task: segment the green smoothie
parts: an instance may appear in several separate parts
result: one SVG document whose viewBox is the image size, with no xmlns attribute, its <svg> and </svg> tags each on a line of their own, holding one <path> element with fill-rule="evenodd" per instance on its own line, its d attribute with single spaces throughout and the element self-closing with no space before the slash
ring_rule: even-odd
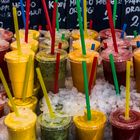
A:
<svg viewBox="0 0 140 140">
<path fill-rule="evenodd" d="M 36 59 L 38 63 L 38 68 L 39 66 L 44 80 L 45 85 L 48 91 L 52 91 L 52 92 L 54 91 L 54 87 L 56 68 L 56 59 L 57 53 L 60 53 L 60 62 L 59 66 L 58 83 L 58 88 L 64 88 L 65 86 L 66 67 L 66 61 L 67 55 L 66 51 L 62 50 L 59 49 L 55 50 L 55 54 L 53 55 L 50 53 L 50 49 L 45 49 L 47 50 L 43 50 L 37 53 L 36 58 Z"/>
<path fill-rule="evenodd" d="M 38 121 L 40 125 L 41 131 L 41 140 L 66 140 L 68 139 L 69 129 L 71 122 L 71 117 L 64 117 L 58 116 L 54 119 L 51 119 L 49 116 L 49 114 L 42 114 L 38 117 Z"/>
</svg>

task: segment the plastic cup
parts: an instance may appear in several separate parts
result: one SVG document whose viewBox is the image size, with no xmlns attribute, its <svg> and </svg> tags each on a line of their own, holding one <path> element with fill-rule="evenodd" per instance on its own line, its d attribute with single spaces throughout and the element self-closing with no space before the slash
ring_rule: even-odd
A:
<svg viewBox="0 0 140 140">
<path fill-rule="evenodd" d="M 29 55 L 33 55 L 34 57 L 34 53 L 31 49 L 27 48 L 22 48 L 22 54 L 20 55 L 18 55 L 18 51 L 13 51 L 9 52 L 5 55 L 5 59 L 7 63 L 8 67 L 9 74 L 12 86 L 13 92 L 15 98 L 22 98 L 22 93 L 24 82 L 26 70 L 26 66 L 28 61 Z M 26 97 L 31 97 L 33 93 L 34 76 L 34 61 L 31 66 L 31 70 L 29 78 L 29 80 L 28 84 Z"/>
<path fill-rule="evenodd" d="M 93 44 L 95 44 L 95 49 L 94 50 L 98 51 L 100 48 L 100 42 L 93 39 L 85 39 L 85 43 L 86 47 L 87 50 L 91 50 L 92 43 Z M 72 46 L 74 51 L 75 50 L 82 50 L 81 41 L 80 39 L 73 41 Z M 79 44 L 80 44 L 80 45 L 79 46 Z"/>
<path fill-rule="evenodd" d="M 83 116 L 74 116 L 73 120 L 76 127 L 76 140 L 103 140 L 104 132 L 105 125 L 106 121 L 106 117 L 102 112 L 98 111 L 91 110 L 92 116 L 92 117 L 91 121 L 87 121 L 87 117 L 86 114 Z"/>
<path fill-rule="evenodd" d="M 10 31 L 6 30 L 2 28 L 0 28 L 0 39 L 8 41 L 10 44 L 12 41 L 13 33 Z"/>
<path fill-rule="evenodd" d="M 23 38 L 20 39 L 21 47 L 26 47 L 31 48 L 36 54 L 38 50 L 38 46 L 39 44 L 37 40 L 30 38 L 29 37 L 28 43 L 25 42 Z M 10 49 L 13 50 L 17 50 L 17 41 L 14 41 L 14 42 L 10 44 Z"/>
<path fill-rule="evenodd" d="M 14 98 L 13 99 L 14 102 L 17 108 L 28 108 L 32 110 L 34 113 L 36 110 L 36 108 L 38 99 L 34 96 L 28 98 L 26 98 L 24 102 L 22 99 Z M 11 111 L 13 112 L 14 110 L 12 105 L 11 104 L 10 99 L 8 102 L 8 106 L 9 106 Z"/>
<path fill-rule="evenodd" d="M 4 121 L 4 122 L 8 129 L 9 136 L 9 140 L 36 140 L 36 132 L 35 134 L 36 128 L 36 122 L 37 118 L 36 114 L 31 111 L 32 110 L 26 109 L 21 109 L 19 110 L 20 116 L 16 116 L 14 112 L 7 115 Z"/>
<path fill-rule="evenodd" d="M 89 79 L 92 67 L 93 59 L 96 55 L 97 58 L 99 55 L 99 53 L 95 51 L 87 51 L 87 52 L 86 56 L 83 56 L 81 51 L 77 50 L 70 52 L 69 55 L 68 55 L 71 67 L 71 71 L 72 75 L 73 84 L 78 90 L 79 91 L 83 93 L 84 93 L 84 81 L 83 74 L 82 65 L 82 61 L 86 61 L 87 65 L 87 71 L 88 79 Z M 95 84 L 96 76 L 96 72 L 95 70 L 94 82 L 93 80 L 93 85 Z"/>
<path fill-rule="evenodd" d="M 6 62 L 4 60 L 4 56 L 9 50 L 9 43 L 8 42 L 4 40 L 0 40 L 0 67 L 2 70 L 7 81 L 7 82 L 11 81 L 9 80 L 9 76 Z M 1 80 L 0 79 L 0 81 L 1 81 Z"/>
<path fill-rule="evenodd" d="M 124 114 L 125 114 L 123 109 L 120 109 L 116 110 L 117 111 L 111 113 L 110 120 L 112 127 L 112 131 L 113 137 L 112 135 L 112 140 L 139 140 L 140 136 L 140 113 L 133 110 L 130 110 L 130 118 L 129 120 L 125 120 Z"/>
<path fill-rule="evenodd" d="M 56 65 L 56 57 L 57 53 L 60 53 L 60 63 L 59 67 L 58 82 L 58 88 L 64 88 L 65 86 L 66 69 L 66 61 L 67 55 L 66 51 L 62 50 L 59 49 L 55 50 L 55 55 L 52 55 L 50 49 L 45 49 L 47 50 L 43 50 L 37 53 L 36 58 L 36 59 L 38 62 L 38 68 L 39 66 L 44 80 L 45 85 L 47 89 L 47 91 L 52 91 L 54 92 L 55 75 Z"/>
<path fill-rule="evenodd" d="M 140 92 L 140 69 L 139 71 L 140 63 L 140 48 L 136 49 L 135 48 L 133 55 L 133 60 L 134 74 L 136 82 L 136 86 L 137 92 Z"/>
<path fill-rule="evenodd" d="M 48 117 L 48 113 L 47 115 L 42 114 L 44 115 L 41 114 L 38 119 L 39 125 L 40 123 L 41 135 L 41 140 L 67 140 L 69 135 L 68 136 L 69 132 L 69 128 L 71 123 L 71 117 L 57 117 L 54 119 L 50 119 L 52 118 Z"/>
<path fill-rule="evenodd" d="M 99 35 L 102 42 L 104 39 L 108 39 L 108 38 L 112 37 L 111 30 L 110 28 L 102 30 L 99 32 Z M 121 38 L 121 36 L 122 30 L 119 29 L 115 29 L 116 38 Z M 125 35 L 126 37 L 126 32 Z"/>
<path fill-rule="evenodd" d="M 89 29 L 87 31 L 88 35 L 87 38 L 92 39 L 97 39 L 99 35 L 97 31 Z M 80 39 L 80 31 L 76 29 L 72 31 L 72 35 L 71 35 L 73 39 L 73 40 L 77 40 Z"/>
<path fill-rule="evenodd" d="M 131 60 L 132 54 L 129 50 L 123 49 L 118 49 L 119 52 L 117 53 L 113 50 L 115 49 L 107 48 L 109 49 L 105 49 L 104 52 L 103 50 L 101 54 L 103 66 L 104 76 L 106 80 L 107 81 L 112 84 L 114 84 L 113 78 L 112 71 L 109 58 L 109 54 L 113 54 L 114 58 L 114 60 L 117 76 L 119 86 L 124 85 L 125 87 L 126 83 L 126 62 L 129 60 Z"/>
</svg>

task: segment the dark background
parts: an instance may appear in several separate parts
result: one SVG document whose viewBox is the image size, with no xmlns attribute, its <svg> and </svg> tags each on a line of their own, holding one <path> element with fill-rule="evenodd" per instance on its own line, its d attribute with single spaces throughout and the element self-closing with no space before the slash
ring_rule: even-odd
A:
<svg viewBox="0 0 140 140">
<path fill-rule="evenodd" d="M 136 30 L 138 31 L 139 24 L 140 22 L 140 2 L 137 2 L 137 0 L 118 0 L 117 11 L 117 21 L 116 28 L 120 28 L 120 30 L 125 22 L 127 25 L 127 34 L 133 34 L 133 31 Z M 87 0 L 88 18 L 88 25 L 91 18 L 93 21 L 93 29 L 99 31 L 101 30 L 109 27 L 107 14 L 106 7 L 106 0 Z M 58 0 L 59 2 L 58 8 L 59 10 L 59 22 L 60 28 L 72 29 L 77 28 L 78 28 L 77 16 L 76 5 L 76 0 Z M 13 23 L 12 10 L 12 6 L 16 6 L 18 11 L 18 19 L 20 28 L 23 28 L 23 24 L 21 14 L 20 7 L 21 9 L 19 0 L 1 0 L 0 3 L 0 27 L 13 31 L 14 31 Z M 45 19 L 44 12 L 42 7 L 41 0 L 31 0 L 30 24 L 30 29 L 38 29 L 38 26 L 42 24 L 43 28 L 44 30 L 47 24 Z M 52 18 L 53 0 L 46 0 L 46 4 L 47 4 L 49 10 L 50 18 Z M 114 1 L 112 0 L 111 0 L 112 8 L 113 8 Z M 25 0 L 23 0 L 23 1 L 25 5 Z M 81 1 L 81 7 L 82 5 L 82 0 Z"/>
</svg>

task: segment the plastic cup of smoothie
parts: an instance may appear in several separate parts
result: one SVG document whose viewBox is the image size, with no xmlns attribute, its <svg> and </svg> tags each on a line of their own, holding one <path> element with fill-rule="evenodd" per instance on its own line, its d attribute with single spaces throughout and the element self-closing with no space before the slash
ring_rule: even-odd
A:
<svg viewBox="0 0 140 140">
<path fill-rule="evenodd" d="M 8 129 L 9 136 L 9 140 L 36 140 L 36 132 L 35 134 L 36 128 L 36 123 L 37 117 L 35 113 L 34 113 L 29 109 L 19 109 L 19 111 L 20 115 L 18 116 L 13 112 L 14 113 L 9 113 L 6 117 L 4 121 L 4 122 Z"/>
<path fill-rule="evenodd" d="M 140 41 L 140 36 L 139 34 L 136 38 L 132 39 L 130 43 L 131 43 L 132 47 L 132 50 L 135 50 L 137 47 L 137 42 Z"/>
<path fill-rule="evenodd" d="M 27 98 L 23 101 L 24 100 L 20 99 L 14 97 L 13 100 L 17 108 L 28 108 L 32 110 L 34 113 L 36 110 L 36 108 L 38 99 L 34 96 Z M 13 111 L 13 106 L 11 104 L 10 99 L 8 102 L 8 106 L 9 106 L 11 111 L 13 112 L 14 110 Z"/>
<path fill-rule="evenodd" d="M 105 80 L 112 84 L 114 84 L 112 72 L 109 58 L 109 54 L 113 54 L 114 58 L 114 60 L 116 71 L 118 82 L 119 86 L 124 85 L 125 87 L 126 83 L 126 63 L 129 59 L 130 61 L 132 57 L 132 53 L 128 50 L 124 49 L 118 49 L 118 53 L 115 52 L 113 48 L 111 49 L 112 48 L 109 48 L 105 49 L 103 52 L 102 50 L 101 56 L 102 58 L 103 68 Z"/>
<path fill-rule="evenodd" d="M 39 31 L 33 30 L 30 29 L 28 33 L 28 38 L 32 38 L 33 39 L 38 40 L 40 35 Z M 23 38 L 24 40 L 25 36 L 25 30 L 24 29 L 20 29 L 19 32 L 20 38 Z M 16 37 L 16 35 L 14 34 L 15 39 Z"/>
<path fill-rule="evenodd" d="M 6 30 L 2 28 L 0 28 L 0 39 L 5 40 L 10 43 L 12 42 L 13 33 L 10 31 Z"/>
<path fill-rule="evenodd" d="M 93 59 L 96 55 L 97 58 L 99 55 L 99 53 L 95 51 L 87 51 L 87 52 L 86 56 L 83 56 L 81 51 L 77 50 L 70 52 L 68 56 L 70 62 L 71 68 L 71 72 L 72 76 L 73 84 L 78 90 L 80 92 L 84 93 L 84 85 L 83 74 L 82 65 L 82 61 L 86 61 L 87 65 L 87 73 L 88 79 L 89 79 L 92 67 Z M 93 85 L 95 84 L 96 76 L 96 70 L 95 73 L 94 78 Z"/>
<path fill-rule="evenodd" d="M 95 44 L 95 49 L 94 50 L 98 51 L 100 48 L 100 42 L 93 39 L 85 39 L 85 43 L 86 47 L 87 50 L 91 50 L 92 43 L 93 44 Z M 73 41 L 72 46 L 74 51 L 75 50 L 82 50 L 81 41 L 80 39 Z"/>
<path fill-rule="evenodd" d="M 102 42 L 105 38 L 106 39 L 112 37 L 111 30 L 110 28 L 102 30 L 99 32 L 99 35 Z M 122 30 L 118 29 L 115 29 L 116 38 L 121 38 L 121 36 Z M 126 37 L 126 32 L 125 35 Z"/>
<path fill-rule="evenodd" d="M 119 109 L 111 113 L 110 120 L 110 122 L 112 126 L 112 131 L 113 137 L 112 135 L 112 140 L 139 140 L 140 136 L 140 112 L 137 112 L 133 110 L 130 110 L 130 116 L 129 120 L 125 120 L 125 114 L 123 109 Z"/>
<path fill-rule="evenodd" d="M 5 61 L 4 60 L 4 56 L 9 50 L 9 42 L 8 42 L 4 40 L 0 40 L 0 67 L 2 70 L 7 81 L 8 82 L 10 82 L 8 71 L 7 65 Z"/>
<path fill-rule="evenodd" d="M 21 47 L 28 47 L 34 51 L 36 54 L 38 50 L 38 46 L 39 44 L 37 40 L 30 38 L 29 37 L 28 43 L 25 42 L 23 38 L 20 39 Z M 14 41 L 14 42 L 10 44 L 10 49 L 13 50 L 17 50 L 17 41 Z"/>
<path fill-rule="evenodd" d="M 124 49 L 128 49 L 129 50 L 131 46 L 130 40 L 129 42 L 127 39 L 116 38 L 116 40 L 118 48 Z M 113 48 L 113 42 L 112 37 L 104 40 L 103 40 L 102 44 L 107 43 L 107 47 L 114 49 Z M 104 49 L 105 49 L 103 44 L 102 47 Z"/>
<path fill-rule="evenodd" d="M 106 118 L 105 114 L 99 111 L 93 110 L 91 110 L 92 118 L 90 121 L 87 121 L 87 117 L 86 112 L 84 116 L 74 116 L 73 120 L 76 127 L 76 140 L 103 140 L 104 132 L 104 130 L 106 122 Z"/>
<path fill-rule="evenodd" d="M 50 91 L 54 92 L 55 75 L 56 65 L 56 57 L 57 53 L 60 53 L 60 63 L 59 67 L 58 82 L 58 88 L 64 88 L 65 86 L 66 69 L 67 53 L 66 51 L 60 49 L 56 49 L 54 55 L 52 55 L 50 49 L 45 49 L 47 50 L 43 50 L 37 53 L 36 58 L 36 59 L 38 63 L 38 68 L 39 66 L 44 80 L 45 85 L 48 91 Z"/>
<path fill-rule="evenodd" d="M 10 78 L 13 91 L 14 97 L 17 98 L 22 98 L 22 91 L 24 83 L 25 76 L 27 63 L 29 58 L 29 55 L 32 55 L 34 58 L 34 53 L 31 49 L 27 48 L 22 48 L 22 54 L 20 55 L 19 56 L 18 51 L 13 51 L 9 52 L 5 55 L 5 59 L 7 63 L 8 67 L 9 74 Z M 31 66 L 30 77 L 29 75 L 29 80 L 28 84 L 26 97 L 31 97 L 33 93 L 34 76 L 34 59 L 33 62 Z"/>
<path fill-rule="evenodd" d="M 42 114 L 38 117 L 38 121 L 40 125 L 41 133 L 41 140 L 66 140 L 68 139 L 69 129 L 71 122 L 71 117 L 60 117 L 62 116 L 58 117 L 58 115 L 55 119 L 51 119 L 49 116 L 49 114 L 45 115 L 47 114 Z"/>
<path fill-rule="evenodd" d="M 97 31 L 89 29 L 87 30 L 88 36 L 85 38 L 92 39 L 97 39 L 99 35 Z M 72 31 L 72 35 L 71 35 L 73 39 L 73 40 L 77 40 L 80 39 L 80 31 L 77 29 L 76 29 Z"/>
</svg>

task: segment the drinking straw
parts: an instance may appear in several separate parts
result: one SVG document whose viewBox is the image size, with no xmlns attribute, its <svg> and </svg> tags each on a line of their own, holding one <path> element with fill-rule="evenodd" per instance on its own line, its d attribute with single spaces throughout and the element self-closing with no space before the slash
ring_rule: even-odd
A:
<svg viewBox="0 0 140 140">
<path fill-rule="evenodd" d="M 140 48 L 140 41 L 137 41 L 137 47 Z"/>
<path fill-rule="evenodd" d="M 0 67 L 0 77 L 2 81 L 4 87 L 9 99 L 13 107 L 14 111 L 17 117 L 18 115 L 19 117 L 19 113 L 15 104 L 13 100 L 12 95 L 9 88 L 3 73 Z"/>
<path fill-rule="evenodd" d="M 133 31 L 134 37 L 135 38 L 136 38 L 138 34 L 136 30 Z"/>
<path fill-rule="evenodd" d="M 117 7 L 117 0 L 114 0 L 113 15 L 114 27 L 116 27 L 116 19 Z"/>
<path fill-rule="evenodd" d="M 97 63 L 97 57 L 95 57 L 93 58 L 92 69 L 91 70 L 89 84 L 88 85 L 89 93 L 91 93 L 91 90 L 94 78 L 95 74 L 96 67 Z"/>
<path fill-rule="evenodd" d="M 27 90 L 29 79 L 30 74 L 31 70 L 31 66 L 33 62 L 32 59 L 32 55 L 30 55 L 26 66 L 26 70 L 25 75 L 23 88 L 22 92 L 22 96 L 23 102 L 25 100 L 26 96 Z"/>
<path fill-rule="evenodd" d="M 55 114 L 52 107 L 48 94 L 44 83 L 43 78 L 41 73 L 40 68 L 36 68 L 37 75 L 41 86 L 43 91 L 44 97 L 45 97 L 48 108 L 50 115 L 51 118 L 55 118 Z"/>
<path fill-rule="evenodd" d="M 62 49 L 62 43 L 60 42 L 58 46 L 58 49 Z"/>
<path fill-rule="evenodd" d="M 51 37 L 54 36 L 52 34 L 52 30 L 51 23 L 48 11 L 48 8 L 47 8 L 45 0 L 41 0 L 42 2 L 43 7 L 45 15 L 46 20 L 48 25 Z"/>
<path fill-rule="evenodd" d="M 26 22 L 25 35 L 25 42 L 28 43 L 28 33 L 29 27 L 30 13 L 30 0 L 27 0 L 26 3 Z"/>
<path fill-rule="evenodd" d="M 58 93 L 58 81 L 59 75 L 59 71 L 60 57 L 60 53 L 57 53 L 56 60 L 56 66 L 55 77 L 54 88 L 54 92 L 55 94 Z"/>
<path fill-rule="evenodd" d="M 106 3 L 107 10 L 109 21 L 110 26 L 113 40 L 114 48 L 115 52 L 119 53 L 118 52 L 118 51 L 116 39 L 115 33 L 114 26 L 113 22 L 112 17 L 111 5 L 110 0 L 107 0 L 107 5 Z"/>
<path fill-rule="evenodd" d="M 140 35 L 140 26 L 139 24 L 138 31 L 138 35 Z"/>
<path fill-rule="evenodd" d="M 82 47 L 82 54 L 85 55 L 86 55 L 86 49 L 84 35 L 82 22 L 81 15 L 80 3 L 79 0 L 76 0 L 77 11 L 78 15 L 78 19 L 80 30 L 81 41 Z"/>
<path fill-rule="evenodd" d="M 104 44 L 104 48 L 106 49 L 108 47 L 106 42 L 102 43 Z"/>
<path fill-rule="evenodd" d="M 22 54 L 20 44 L 19 30 L 18 24 L 17 13 L 16 7 L 13 7 L 13 13 L 14 23 L 16 35 L 17 44 L 18 54 L 21 55 Z"/>
<path fill-rule="evenodd" d="M 49 30 L 49 26 L 47 24 L 46 26 L 46 30 L 48 31 Z"/>
<path fill-rule="evenodd" d="M 87 29 L 87 0 L 83 0 L 83 4 L 84 14 L 84 31 L 86 38 L 88 36 Z"/>
<path fill-rule="evenodd" d="M 56 17 L 56 28 L 59 33 L 59 21 L 58 12 L 58 8 L 57 6 Z M 58 0 L 55 0 L 56 3 L 58 3 Z"/>
<path fill-rule="evenodd" d="M 115 65 L 114 62 L 114 58 L 112 54 L 110 54 L 109 57 L 112 71 L 114 83 L 116 91 L 116 95 L 119 95 L 120 94 L 118 82 L 116 71 Z"/>
<path fill-rule="evenodd" d="M 127 61 L 126 68 L 126 99 L 125 112 L 125 119 L 128 120 L 129 118 L 130 104 L 130 70 L 131 62 L 129 61 Z"/>
<path fill-rule="evenodd" d="M 58 3 L 54 2 L 53 16 L 52 23 L 52 32 L 53 36 L 52 36 L 51 49 L 51 54 L 54 54 L 55 46 L 55 34 L 56 20 L 56 14 L 57 8 L 57 4 Z"/>
<path fill-rule="evenodd" d="M 42 30 L 42 26 L 40 24 L 38 27 L 38 30 Z"/>
<path fill-rule="evenodd" d="M 86 61 L 82 61 L 82 65 L 84 80 L 84 86 L 86 99 L 86 103 L 87 113 L 87 120 L 90 121 L 91 120 L 91 116 L 90 103 L 89 94 L 88 83 L 87 70 Z"/>
<path fill-rule="evenodd" d="M 65 40 L 65 35 L 66 34 L 62 33 L 61 40 Z"/>
<path fill-rule="evenodd" d="M 23 0 L 20 0 L 21 10 L 22 16 L 24 27 L 25 30 L 26 24 L 25 14 L 24 11 Z"/>
<path fill-rule="evenodd" d="M 92 50 L 96 49 L 95 48 L 95 44 L 92 44 L 91 49 Z"/>
<path fill-rule="evenodd" d="M 90 19 L 89 29 L 92 29 L 93 23 L 92 19 L 91 21 Z"/>
<path fill-rule="evenodd" d="M 124 34 L 126 30 L 127 26 L 127 24 L 124 24 L 123 27 L 121 34 L 121 38 L 124 39 Z"/>
</svg>

